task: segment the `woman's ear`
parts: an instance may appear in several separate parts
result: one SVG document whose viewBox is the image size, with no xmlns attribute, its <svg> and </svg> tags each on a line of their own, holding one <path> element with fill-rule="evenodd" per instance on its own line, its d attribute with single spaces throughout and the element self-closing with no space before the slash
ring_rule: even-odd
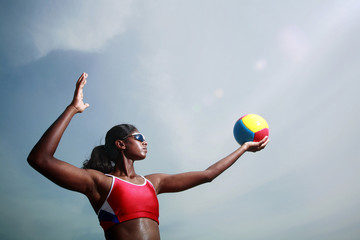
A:
<svg viewBox="0 0 360 240">
<path fill-rule="evenodd" d="M 125 142 L 122 140 L 117 140 L 115 141 L 115 145 L 118 149 L 122 150 L 125 150 L 126 148 Z"/>
</svg>

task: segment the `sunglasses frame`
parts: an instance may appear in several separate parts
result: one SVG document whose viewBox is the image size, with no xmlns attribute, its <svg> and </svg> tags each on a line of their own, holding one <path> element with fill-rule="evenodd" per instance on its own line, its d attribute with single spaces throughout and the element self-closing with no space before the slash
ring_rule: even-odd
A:
<svg viewBox="0 0 360 240">
<path fill-rule="evenodd" d="M 145 136 L 141 133 L 134 133 L 132 134 L 127 136 L 122 139 L 123 140 L 124 140 L 129 137 L 134 136 L 134 139 L 138 141 L 143 142 L 145 141 Z M 136 136 L 140 136 L 140 140 L 138 137 Z"/>
</svg>

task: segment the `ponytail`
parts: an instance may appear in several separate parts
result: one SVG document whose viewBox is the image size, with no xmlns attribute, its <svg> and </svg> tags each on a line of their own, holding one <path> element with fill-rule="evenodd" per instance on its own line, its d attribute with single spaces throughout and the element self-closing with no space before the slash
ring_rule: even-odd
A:
<svg viewBox="0 0 360 240">
<path fill-rule="evenodd" d="M 115 165 L 115 162 L 111 160 L 106 151 L 104 145 L 99 145 L 92 150 L 91 156 L 89 160 L 84 161 L 82 169 L 92 169 L 97 170 L 104 173 L 110 173 L 113 169 Z"/>
</svg>

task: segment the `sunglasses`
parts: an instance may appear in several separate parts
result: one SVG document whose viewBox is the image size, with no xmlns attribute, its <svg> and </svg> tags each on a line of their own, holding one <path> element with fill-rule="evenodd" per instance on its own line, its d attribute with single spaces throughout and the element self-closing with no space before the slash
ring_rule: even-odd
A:
<svg viewBox="0 0 360 240">
<path fill-rule="evenodd" d="M 134 136 L 135 140 L 137 140 L 141 142 L 144 142 L 145 140 L 145 138 L 143 134 L 139 133 L 134 133 L 130 135 L 129 135 L 122 139 L 123 140 L 124 140 L 129 137 Z"/>
</svg>

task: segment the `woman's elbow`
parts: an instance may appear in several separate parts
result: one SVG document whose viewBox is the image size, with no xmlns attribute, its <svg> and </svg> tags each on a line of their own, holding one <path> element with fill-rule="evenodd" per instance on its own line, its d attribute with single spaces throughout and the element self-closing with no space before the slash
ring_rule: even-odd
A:
<svg viewBox="0 0 360 240">
<path fill-rule="evenodd" d="M 37 154 L 33 152 L 32 152 L 28 155 L 27 160 L 28 163 L 31 167 L 36 168 L 37 168 L 41 166 L 46 162 L 46 158 L 45 157 L 40 155 L 41 154 Z"/>
<path fill-rule="evenodd" d="M 37 158 L 32 154 L 30 153 L 27 158 L 27 161 L 30 166 L 35 167 L 38 163 L 39 162 Z"/>
<path fill-rule="evenodd" d="M 217 175 L 212 172 L 213 171 L 207 170 L 206 169 L 204 176 L 205 174 L 204 178 L 204 182 L 206 183 L 210 183 L 215 179 Z"/>
</svg>

